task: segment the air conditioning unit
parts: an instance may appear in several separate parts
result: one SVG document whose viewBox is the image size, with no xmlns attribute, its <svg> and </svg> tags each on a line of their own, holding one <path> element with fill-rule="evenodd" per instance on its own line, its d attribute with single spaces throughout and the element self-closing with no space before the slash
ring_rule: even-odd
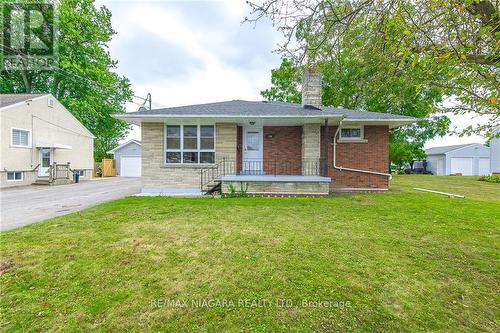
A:
<svg viewBox="0 0 500 333">
<path fill-rule="evenodd" d="M 54 99 L 50 98 L 48 100 L 48 107 L 49 107 L 53 108 L 54 106 Z"/>
</svg>

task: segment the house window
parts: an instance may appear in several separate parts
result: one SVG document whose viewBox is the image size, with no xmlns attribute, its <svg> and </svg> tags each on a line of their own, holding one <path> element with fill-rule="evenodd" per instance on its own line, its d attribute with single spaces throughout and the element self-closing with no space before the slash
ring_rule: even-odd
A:
<svg viewBox="0 0 500 333">
<path fill-rule="evenodd" d="M 85 170 L 75 170 L 74 172 L 79 175 L 80 179 L 81 178 L 85 177 Z"/>
<path fill-rule="evenodd" d="M 215 162 L 215 129 L 213 125 L 167 125 L 165 129 L 165 145 L 166 149 L 165 154 L 165 162 L 169 164 L 173 163 L 194 164 L 210 164 Z"/>
<path fill-rule="evenodd" d="M 363 128 L 361 127 L 351 127 L 349 128 L 342 128 L 340 134 L 340 139 L 353 140 L 359 140 L 363 139 Z"/>
<path fill-rule="evenodd" d="M 30 132 L 31 131 L 23 129 L 13 128 L 11 130 L 11 144 L 12 146 L 25 147 L 30 147 Z"/>
<path fill-rule="evenodd" d="M 16 172 L 7 172 L 7 180 L 10 181 L 22 181 L 23 179 L 23 172 L 18 171 Z"/>
</svg>

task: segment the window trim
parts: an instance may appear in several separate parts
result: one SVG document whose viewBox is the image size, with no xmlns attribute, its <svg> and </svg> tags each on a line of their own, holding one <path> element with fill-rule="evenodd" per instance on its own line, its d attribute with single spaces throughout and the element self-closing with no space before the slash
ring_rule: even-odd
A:
<svg viewBox="0 0 500 333">
<path fill-rule="evenodd" d="M 183 166 L 187 167 L 191 166 L 208 165 L 214 165 L 216 160 L 216 124 L 164 124 L 164 138 L 163 142 L 164 146 L 163 153 L 163 165 L 170 166 Z M 180 126 L 180 149 L 167 149 L 167 126 Z M 184 149 L 184 126 L 197 126 L 197 149 Z M 209 126 L 213 127 L 214 133 L 213 140 L 214 144 L 213 149 L 201 149 L 201 126 Z M 194 152 L 198 154 L 198 163 L 184 163 L 183 153 Z M 166 158 L 168 152 L 176 152 L 180 153 L 181 162 L 177 163 L 167 163 Z M 214 163 L 200 163 L 201 153 L 205 152 L 214 152 Z"/>
<path fill-rule="evenodd" d="M 7 174 L 7 182 L 20 182 L 24 181 L 24 172 L 22 171 L 8 171 Z M 9 172 L 14 174 L 14 179 L 13 179 L 9 180 L 8 177 Z M 21 179 L 15 179 L 16 178 L 15 175 L 16 173 L 20 173 L 21 175 Z"/>
<path fill-rule="evenodd" d="M 32 148 L 32 131 L 29 129 L 13 127 L 11 127 L 10 132 L 10 145 L 11 147 L 24 148 Z M 26 145 L 18 145 L 14 144 L 13 139 L 13 134 L 14 130 L 28 132 L 28 144 Z"/>
<path fill-rule="evenodd" d="M 364 143 L 368 141 L 365 139 L 364 138 L 364 126 L 347 126 L 345 127 L 341 127 L 341 131 L 340 129 L 339 134 L 338 142 L 342 143 L 343 142 L 359 142 Z M 342 136 L 342 130 L 344 129 L 359 129 L 360 131 L 360 136 L 358 137 L 346 137 Z"/>
<path fill-rule="evenodd" d="M 78 170 L 74 170 L 78 172 L 79 176 L 79 178 L 85 178 L 85 169 L 76 169 Z M 83 173 L 83 175 L 79 174 L 82 173 Z"/>
</svg>

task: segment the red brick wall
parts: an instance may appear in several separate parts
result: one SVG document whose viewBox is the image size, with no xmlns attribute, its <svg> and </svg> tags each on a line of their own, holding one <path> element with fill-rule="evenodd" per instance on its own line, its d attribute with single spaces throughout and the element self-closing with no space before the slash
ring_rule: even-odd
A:
<svg viewBox="0 0 500 333">
<path fill-rule="evenodd" d="M 388 150 L 389 136 L 389 130 L 387 126 L 364 126 L 364 138 L 368 143 L 337 143 L 337 166 L 387 173 L 389 172 L 389 154 Z M 385 189 L 388 188 L 388 177 L 379 175 L 373 175 L 356 172 L 335 170 L 333 167 L 333 137 L 337 127 L 330 127 L 328 137 L 329 145 L 327 158 L 329 175 L 332 179 L 331 188 L 381 188 Z"/>
<path fill-rule="evenodd" d="M 263 146 L 264 170 L 267 174 L 294 175 L 301 175 L 302 145 L 302 126 L 265 126 L 263 129 Z"/>
</svg>

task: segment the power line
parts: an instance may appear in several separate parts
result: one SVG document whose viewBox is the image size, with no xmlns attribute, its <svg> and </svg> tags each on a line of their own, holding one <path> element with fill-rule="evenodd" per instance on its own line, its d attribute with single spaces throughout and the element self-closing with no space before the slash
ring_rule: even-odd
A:
<svg viewBox="0 0 500 333">
<path fill-rule="evenodd" d="M 90 136 L 84 135 L 75 131 L 68 129 L 56 124 L 46 120 L 34 115 L 31 116 L 34 118 L 40 119 L 39 120 L 54 126 L 71 133 L 81 136 L 91 138 Z"/>
<path fill-rule="evenodd" d="M 104 88 L 109 88 L 113 89 L 117 87 L 106 85 L 105 85 L 100 82 L 95 81 L 87 77 L 84 77 L 77 74 L 52 65 L 47 66 L 52 70 L 56 70 L 68 74 L 86 81 L 89 83 L 94 84 L 100 86 Z M 150 105 L 150 110 L 151 108 L 151 97 L 149 93 L 148 92 L 148 97 L 144 98 L 143 97 L 132 94 L 132 97 L 138 98 L 144 101 L 144 103 L 143 104 L 139 104 L 132 101 L 131 102 L 138 105 L 143 106 L 144 106 L 148 99 L 149 97 Z M 1 46 L 17 52 L 21 55 L 26 56 L 30 56 L 18 50 L 5 45 L 5 44 L 0 43 Z"/>
</svg>

